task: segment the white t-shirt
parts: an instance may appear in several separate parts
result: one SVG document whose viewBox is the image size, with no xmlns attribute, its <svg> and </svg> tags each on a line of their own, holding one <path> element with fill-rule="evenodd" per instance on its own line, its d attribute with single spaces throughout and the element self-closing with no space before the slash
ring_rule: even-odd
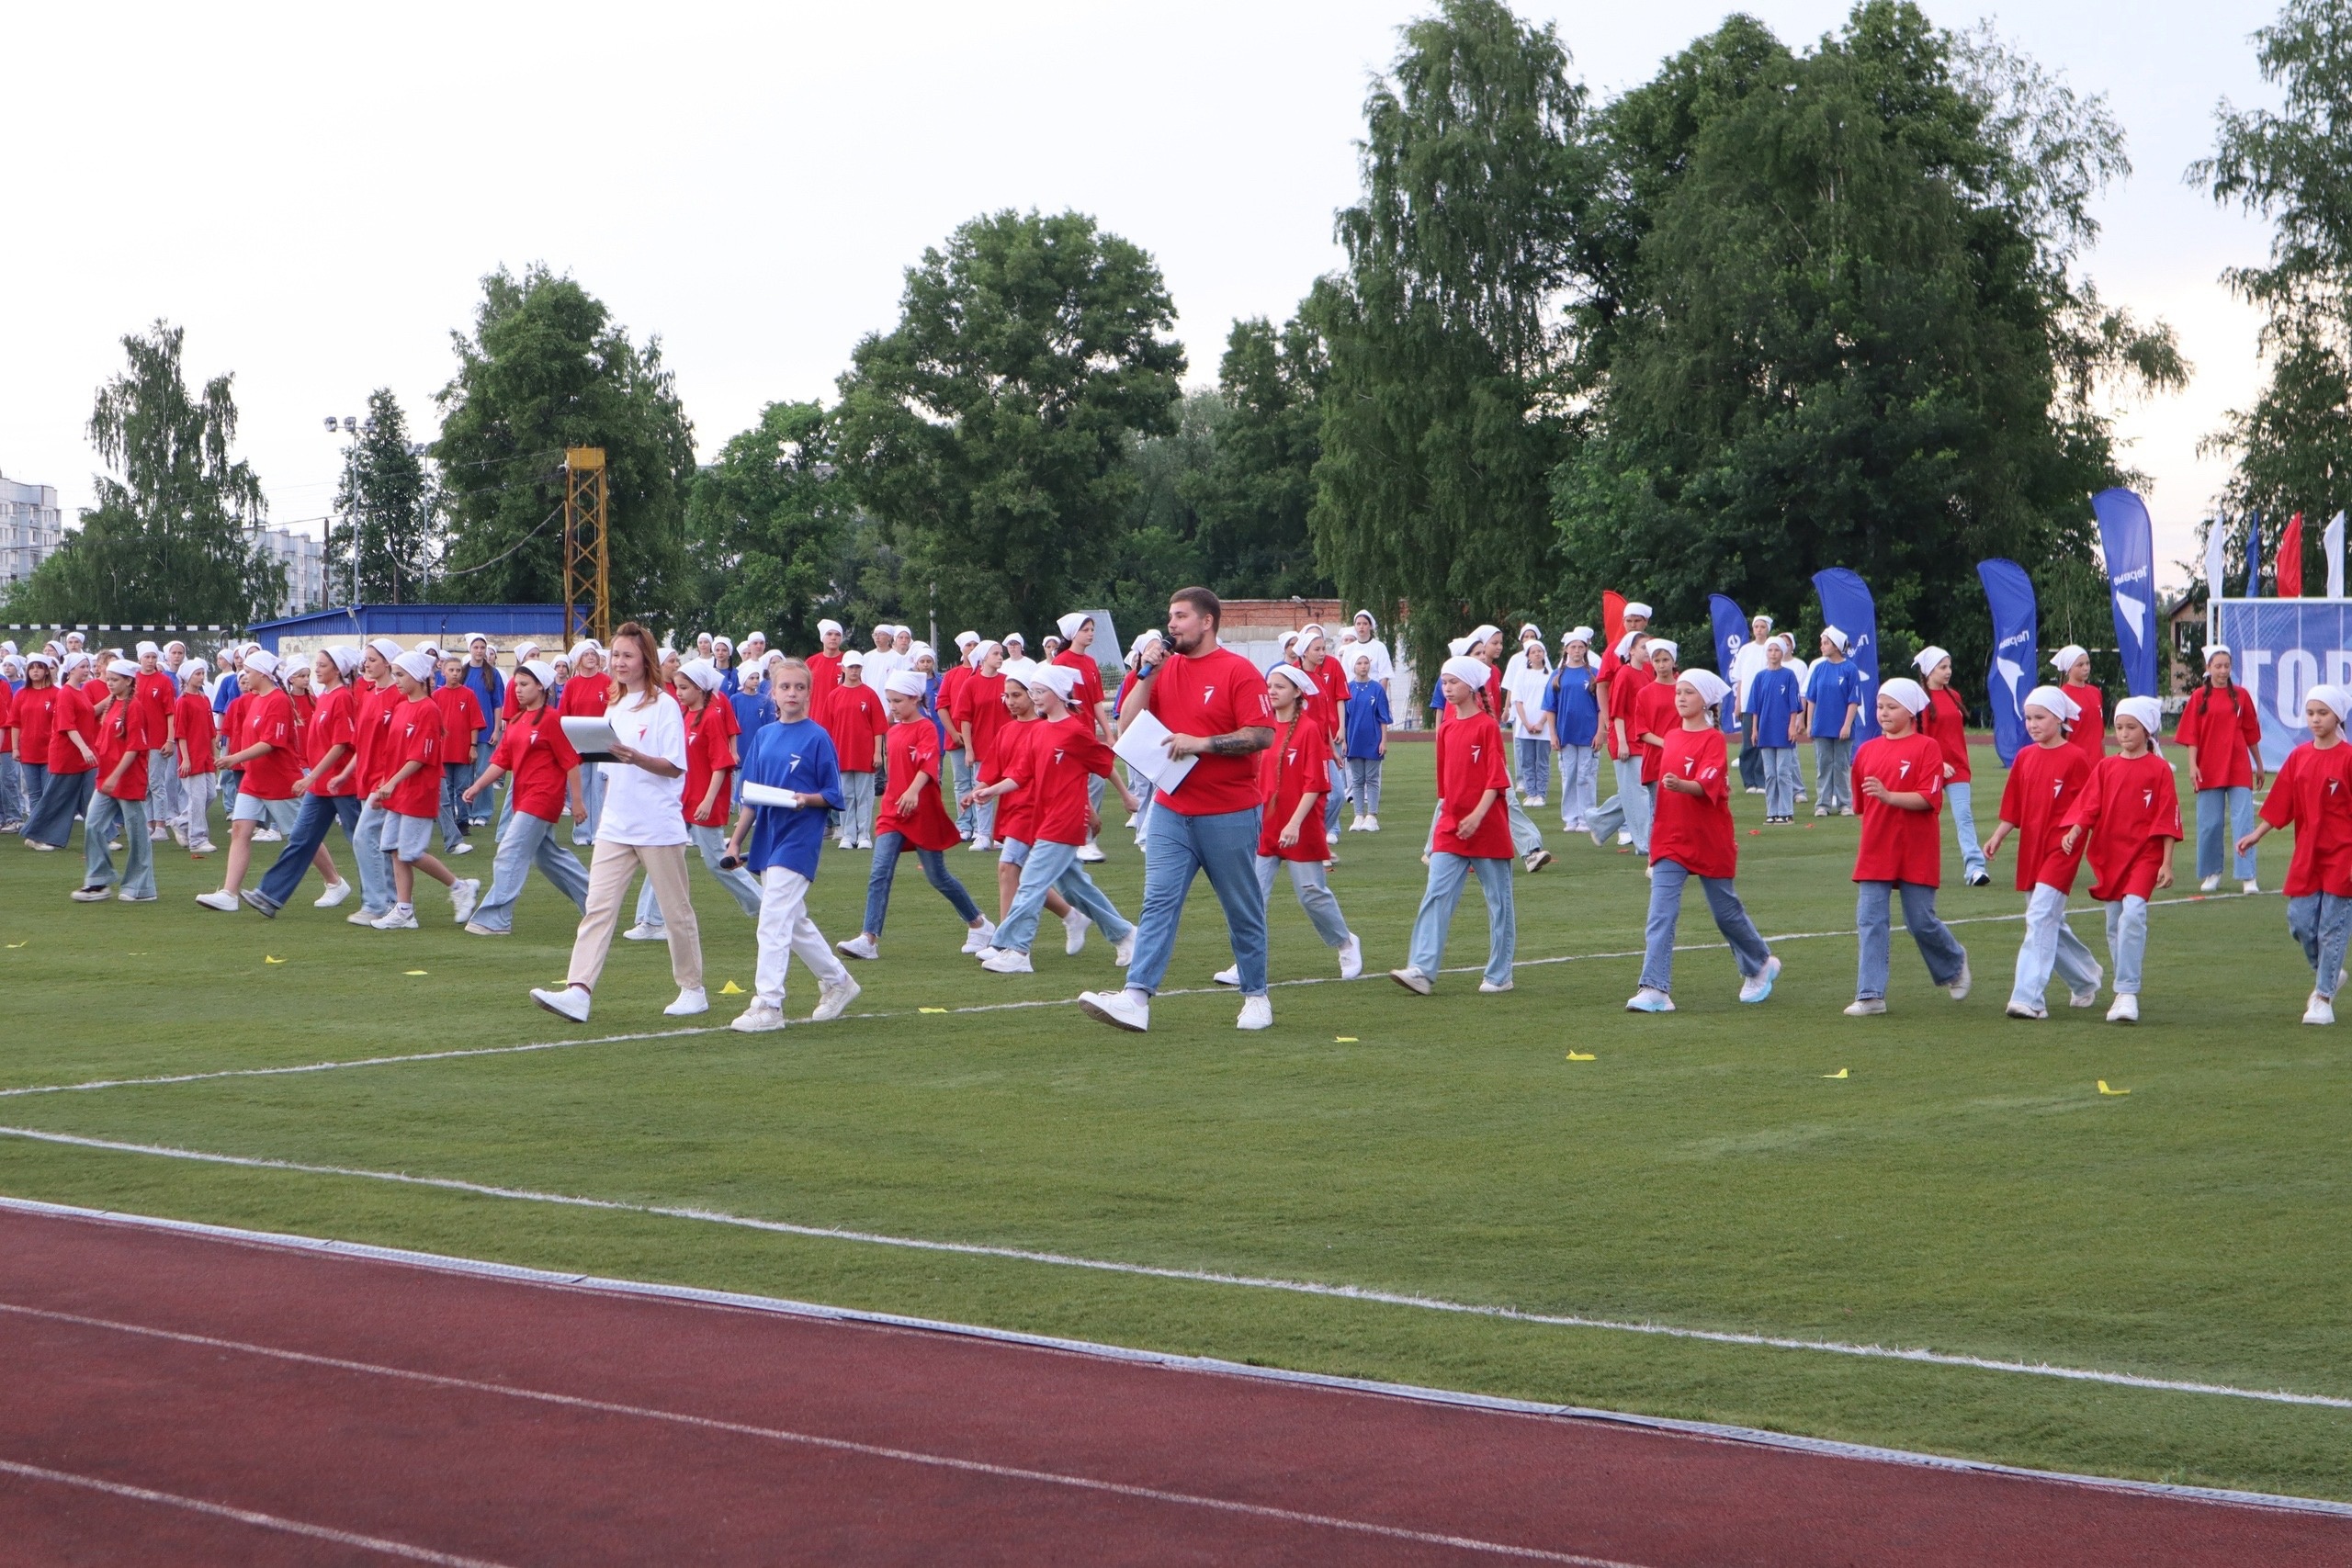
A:
<svg viewBox="0 0 2352 1568">
<path fill-rule="evenodd" d="M 1505 695 L 1513 704 L 1510 717 L 1512 731 L 1516 736 L 1532 739 L 1548 737 L 1551 733 L 1551 716 L 1543 707 L 1545 690 L 1553 672 L 1549 667 L 1536 668 L 1527 663 L 1522 656 L 1514 656 L 1515 670 L 1506 670 L 1503 684 Z M 1520 706 L 1524 706 L 1532 723 L 1522 726 L 1519 721 Z"/>
<path fill-rule="evenodd" d="M 1731 683 L 1737 694 L 1738 709 L 1744 713 L 1750 707 L 1749 698 L 1755 676 L 1767 668 L 1764 642 L 1751 640 L 1743 643 L 1734 655 Z"/>
<path fill-rule="evenodd" d="M 664 778 L 632 763 L 608 762 L 598 764 L 606 789 L 597 825 L 596 842 L 641 846 L 682 845 L 689 841 L 683 809 L 686 752 L 683 709 L 667 693 L 657 693 L 655 702 L 640 709 L 636 694 L 621 695 L 605 713 L 620 745 L 668 761 L 681 770 L 680 775 Z"/>
</svg>

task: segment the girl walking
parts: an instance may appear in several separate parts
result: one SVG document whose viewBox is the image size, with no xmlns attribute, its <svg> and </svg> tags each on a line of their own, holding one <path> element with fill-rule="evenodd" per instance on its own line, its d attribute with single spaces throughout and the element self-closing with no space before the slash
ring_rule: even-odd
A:
<svg viewBox="0 0 2352 1568">
<path fill-rule="evenodd" d="M 2285 886 L 2289 928 L 2313 969 L 2315 983 L 2301 1021 L 2308 1025 L 2334 1024 L 2333 998 L 2337 992 L 2352 932 L 2352 748 L 2344 744 L 2344 724 L 2352 715 L 2352 689 L 2323 684 L 2309 689 L 2303 712 L 2312 738 L 2290 751 L 2278 772 L 2255 827 L 2236 842 L 2237 852 L 2245 856 L 2274 828 L 2294 827 L 2294 845 Z"/>
<path fill-rule="evenodd" d="M 1326 821 L 1321 808 L 1329 746 L 1321 721 L 1311 713 L 1318 695 L 1313 675 L 1299 666 L 1283 665 L 1268 673 L 1268 687 L 1276 730 L 1274 744 L 1260 754 L 1259 771 L 1263 805 L 1256 859 L 1258 880 L 1270 907 L 1277 873 L 1286 864 L 1295 893 L 1318 936 L 1338 953 L 1340 978 L 1352 981 L 1362 971 L 1362 943 L 1351 931 L 1328 883 Z M 1238 964 L 1216 973 L 1216 984 L 1238 986 Z"/>
<path fill-rule="evenodd" d="M 2154 698 L 2131 697 L 2119 702 L 2114 721 L 2120 753 L 2102 758 L 2094 769 L 2089 785 L 2068 815 L 2062 848 L 2072 852 L 2087 838 L 2087 856 L 2094 876 L 2091 896 L 2104 905 L 2115 998 L 2107 1017 L 2109 1022 L 2136 1022 L 2146 939 L 2148 899 L 2154 891 L 2173 885 L 2173 845 L 2183 837 L 2175 775 L 2156 749 L 2154 738 L 2161 728 L 2161 705 Z"/>
<path fill-rule="evenodd" d="M 1916 728 L 1917 716 L 1928 707 L 1928 694 L 1914 682 L 1900 677 L 1883 682 L 1873 707 L 1883 733 L 1861 745 L 1851 768 L 1861 829 L 1854 872 L 1860 945 L 1856 1000 L 1843 1010 L 1849 1017 L 1883 1015 L 1890 976 L 1891 906 L 1898 895 L 1908 929 L 1935 985 L 1947 990 L 1955 1001 L 1964 999 L 1973 986 L 1968 955 L 1936 912 L 1940 876 L 1940 836 L 1937 819 L 1943 790 L 1940 747 Z"/>
<path fill-rule="evenodd" d="M 1489 671 L 1479 660 L 1456 655 L 1441 669 L 1441 688 L 1451 715 L 1436 736 L 1439 810 L 1427 844 L 1428 881 L 1413 928 L 1408 963 L 1390 976 L 1414 994 L 1429 996 L 1441 967 L 1451 923 L 1467 877 L 1475 872 L 1487 904 L 1489 921 L 1489 953 L 1479 988 L 1485 994 L 1512 990 L 1512 963 L 1515 953 L 1515 913 L 1510 869 L 1515 852 L 1501 802 L 1510 787 L 1498 725 L 1483 703 Z"/>
<path fill-rule="evenodd" d="M 2223 857 L 2233 840 L 2245 837 L 2254 829 L 2254 795 L 2264 787 L 2265 773 L 2260 757 L 2261 724 L 2253 694 L 2233 682 L 2233 656 L 2226 646 L 2213 643 L 2203 649 L 2205 678 L 2183 705 L 2175 739 L 2188 750 L 2190 780 L 2196 801 L 2197 867 L 2201 893 L 2217 893 L 2226 868 L 2239 880 L 2244 893 L 2259 891 L 2256 856 L 2242 852 L 2227 868 Z"/>
<path fill-rule="evenodd" d="M 1930 703 L 1920 716 L 1919 729 L 1936 740 L 1943 755 L 1942 775 L 1944 796 L 1962 857 L 1964 880 L 1970 886 L 1989 886 L 1991 879 L 1973 817 L 1972 772 L 1965 731 L 1965 709 L 1951 687 L 1955 667 L 1945 649 L 1931 645 L 1914 658 Z"/>
<path fill-rule="evenodd" d="M 498 840 L 491 886 L 464 929 L 476 936 L 502 936 L 511 933 L 514 907 L 532 866 L 585 914 L 589 873 L 553 831 L 568 802 L 576 818 L 582 811 L 581 761 L 547 700 L 555 678 L 551 665 L 533 659 L 519 665 L 506 690 L 516 706 L 484 770 L 463 793 L 468 807 L 505 776 L 514 778 L 507 795 L 513 807 Z"/>
<path fill-rule="evenodd" d="M 2028 1020 L 2046 1019 L 2045 992 L 2053 967 L 2068 986 L 2070 1005 L 2083 1009 L 2095 1005 L 2102 977 L 2100 965 L 2067 924 L 2065 905 L 2080 866 L 2080 843 L 2070 848 L 2061 826 L 2088 786 L 2092 767 L 2088 753 L 2069 739 L 2065 727 L 2082 712 L 2065 693 L 2046 685 L 2030 692 L 2022 708 L 2032 744 L 2013 759 L 2001 808 L 2001 820 L 1984 847 L 1989 861 L 2013 832 L 2018 837 L 2017 888 L 2029 894 L 2025 936 L 2020 947 L 2007 1017 Z"/>
</svg>

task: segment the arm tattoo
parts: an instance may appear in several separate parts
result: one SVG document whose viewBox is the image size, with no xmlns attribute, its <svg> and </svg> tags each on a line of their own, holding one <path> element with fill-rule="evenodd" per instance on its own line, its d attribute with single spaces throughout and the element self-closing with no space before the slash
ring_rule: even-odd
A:
<svg viewBox="0 0 2352 1568">
<path fill-rule="evenodd" d="M 1272 743 L 1273 730 L 1269 727 L 1246 727 L 1230 733 L 1215 737 L 1208 741 L 1207 750 L 1210 753 L 1223 755 L 1245 755 L 1263 750 Z"/>
</svg>

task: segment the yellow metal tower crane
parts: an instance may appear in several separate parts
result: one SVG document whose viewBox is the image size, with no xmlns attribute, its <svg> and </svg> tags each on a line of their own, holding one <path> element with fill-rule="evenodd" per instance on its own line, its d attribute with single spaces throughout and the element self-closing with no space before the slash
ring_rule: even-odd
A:
<svg viewBox="0 0 2352 1568">
<path fill-rule="evenodd" d="M 605 453 L 602 447 L 569 447 L 565 453 L 563 558 L 566 641 L 590 636 L 601 646 L 608 645 L 612 630 Z"/>
</svg>

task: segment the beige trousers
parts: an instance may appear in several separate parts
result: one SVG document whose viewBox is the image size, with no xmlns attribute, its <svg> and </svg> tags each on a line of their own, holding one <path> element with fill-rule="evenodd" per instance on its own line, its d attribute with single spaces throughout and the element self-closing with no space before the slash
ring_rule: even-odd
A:
<svg viewBox="0 0 2352 1568">
<path fill-rule="evenodd" d="M 686 863 L 687 844 L 640 846 L 598 841 L 594 849 L 583 915 L 576 935 L 567 983 L 594 989 L 601 975 L 626 897 L 638 868 L 643 868 L 663 911 L 674 981 L 683 989 L 700 988 L 704 982 L 698 927 L 691 901 Z"/>
</svg>

